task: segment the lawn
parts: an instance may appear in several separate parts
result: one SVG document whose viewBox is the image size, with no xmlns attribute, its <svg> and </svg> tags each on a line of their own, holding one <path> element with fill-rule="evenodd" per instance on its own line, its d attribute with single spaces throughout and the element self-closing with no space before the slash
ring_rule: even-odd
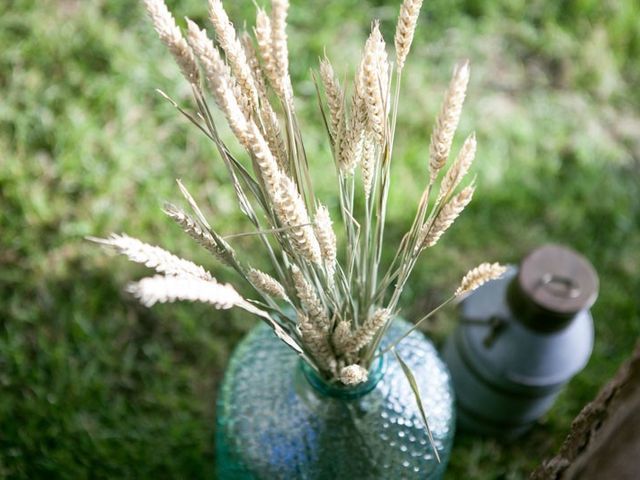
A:
<svg viewBox="0 0 640 480">
<path fill-rule="evenodd" d="M 212 145 L 154 91 L 158 87 L 188 106 L 191 93 L 137 3 L 124 0 L 13 0 L 0 6 L 0 478 L 213 478 L 215 397 L 230 351 L 256 321 L 239 312 L 214 312 L 201 305 L 171 305 L 144 309 L 124 292 L 125 284 L 146 272 L 104 252 L 83 237 L 123 231 L 202 263 L 224 281 L 237 280 L 196 247 L 160 210 L 164 201 L 179 199 L 174 179 L 181 178 L 207 210 L 206 215 L 227 235 L 247 228 L 233 200 L 233 193 Z M 506 0 L 427 1 L 406 71 L 397 135 L 387 239 L 394 246 L 409 226 L 426 170 L 429 134 L 452 68 L 459 59 L 471 59 L 472 79 L 455 148 L 475 129 L 480 147 L 474 169 L 478 186 L 474 201 L 439 245 L 421 259 L 403 299 L 403 315 L 413 320 L 448 296 L 465 270 L 484 260 L 515 262 L 532 247 L 550 241 L 568 244 L 588 257 L 599 272 L 602 290 L 595 306 L 596 346 L 589 365 L 567 387 L 550 413 L 526 436 L 511 444 L 459 434 L 447 478 L 526 478 L 529 471 L 558 448 L 573 418 L 628 355 L 640 334 L 640 89 L 640 8 L 634 0 L 557 2 Z M 387 42 L 392 38 L 399 0 L 324 0 L 320 9 L 300 0 L 292 2 L 289 31 L 292 75 L 307 148 L 320 197 L 335 207 L 334 176 L 326 174 L 330 155 L 317 110 L 311 72 L 325 48 L 341 76 L 352 73 L 372 17 L 380 17 Z M 206 0 L 168 1 L 176 16 L 205 23 Z M 448 309 L 425 328 L 439 345 L 456 324 L 456 309 Z M 235 22 L 253 25 L 254 8 L 252 0 L 226 1 Z M 239 238 L 235 249 L 250 252 L 252 241 Z"/>
</svg>

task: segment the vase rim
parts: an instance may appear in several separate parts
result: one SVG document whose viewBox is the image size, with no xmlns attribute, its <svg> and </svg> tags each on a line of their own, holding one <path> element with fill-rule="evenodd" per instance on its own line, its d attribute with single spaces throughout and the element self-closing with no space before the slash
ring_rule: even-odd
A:
<svg viewBox="0 0 640 480">
<path fill-rule="evenodd" d="M 301 359 L 299 364 L 305 378 L 312 388 L 322 395 L 342 399 L 355 399 L 363 396 L 371 392 L 377 385 L 386 373 L 388 364 L 387 358 L 387 354 L 383 354 L 376 359 L 369 370 L 367 380 L 360 384 L 353 386 L 347 386 L 336 383 L 329 382 L 324 379 L 310 366 L 305 361 Z"/>
</svg>

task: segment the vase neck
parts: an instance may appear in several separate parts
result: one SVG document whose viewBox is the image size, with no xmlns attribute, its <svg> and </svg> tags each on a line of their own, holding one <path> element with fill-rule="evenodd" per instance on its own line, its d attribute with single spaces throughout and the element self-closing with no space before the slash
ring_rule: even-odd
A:
<svg viewBox="0 0 640 480">
<path fill-rule="evenodd" d="M 357 399 L 367 394 L 372 391 L 383 377 L 387 368 L 387 355 L 385 354 L 377 358 L 371 366 L 367 380 L 360 384 L 353 386 L 346 386 L 336 382 L 335 383 L 329 382 L 320 376 L 320 374 L 311 367 L 304 361 L 300 360 L 300 367 L 308 384 L 320 395 L 340 399 Z"/>
</svg>

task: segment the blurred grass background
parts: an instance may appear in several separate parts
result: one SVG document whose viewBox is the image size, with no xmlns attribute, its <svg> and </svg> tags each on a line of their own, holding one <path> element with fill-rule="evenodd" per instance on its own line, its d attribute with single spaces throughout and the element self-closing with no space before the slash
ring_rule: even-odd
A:
<svg viewBox="0 0 640 480">
<path fill-rule="evenodd" d="M 13 0 L 0 4 L 0 415 L 0 478 L 213 478 L 214 460 L 213 435 L 216 391 L 230 351 L 255 321 L 238 312 L 218 313 L 198 305 L 172 305 L 143 309 L 122 291 L 126 283 L 146 272 L 83 241 L 84 236 L 124 231 L 205 264 L 225 282 L 236 279 L 205 256 L 160 211 L 163 201 L 180 199 L 173 179 L 183 178 L 221 232 L 234 233 L 245 227 L 213 147 L 153 91 L 159 87 L 187 105 L 191 93 L 136 2 L 121 0 Z M 520 479 L 561 444 L 572 419 L 628 354 L 640 333 L 639 277 L 640 257 L 640 7 L 635 0 L 545 2 L 541 0 L 431 0 L 426 2 L 404 79 L 387 241 L 395 246 L 409 225 L 426 169 L 429 133 L 452 68 L 458 59 L 471 59 L 472 80 L 456 143 L 476 129 L 479 149 L 475 170 L 479 188 L 474 202 L 442 242 L 422 259 L 404 297 L 404 316 L 415 318 L 447 296 L 465 270 L 485 259 L 514 263 L 533 246 L 549 241 L 566 243 L 588 256 L 601 275 L 601 294 L 594 310 L 597 338 L 592 361 L 563 393 L 553 410 L 525 437 L 510 444 L 463 435 L 457 437 L 448 478 Z M 322 199 L 335 206 L 333 175 L 326 175 L 329 151 L 321 130 L 310 72 L 325 48 L 341 76 L 351 73 L 373 17 L 382 18 L 385 36 L 390 42 L 400 0 L 324 0 L 315 4 L 293 0 L 290 16 L 291 66 L 306 143 Z M 205 0 L 172 0 L 169 4 L 179 20 L 185 15 L 205 24 Z M 232 19 L 253 25 L 254 7 L 251 0 L 226 1 Z M 426 328 L 439 343 L 456 323 L 451 309 Z M 235 244 L 250 250 L 251 241 Z"/>
</svg>

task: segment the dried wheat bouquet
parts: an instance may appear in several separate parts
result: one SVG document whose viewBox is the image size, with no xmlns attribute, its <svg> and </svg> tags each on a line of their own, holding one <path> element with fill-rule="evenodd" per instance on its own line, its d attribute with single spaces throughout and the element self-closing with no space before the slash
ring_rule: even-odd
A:
<svg viewBox="0 0 640 480">
<path fill-rule="evenodd" d="M 255 229 L 253 233 L 272 265 L 269 273 L 249 266 L 233 248 L 231 235 L 225 236 L 209 223 L 182 183 L 178 183 L 188 205 L 187 211 L 169 204 L 164 212 L 200 245 L 252 286 L 258 299 L 244 299 L 231 285 L 220 283 L 202 267 L 123 234 L 96 240 L 157 271 L 156 275 L 132 284 L 128 290 L 146 305 L 181 300 L 205 302 L 220 310 L 237 306 L 261 318 L 290 347 L 327 380 L 351 386 L 365 381 L 373 358 L 380 354 L 379 343 L 398 309 L 399 297 L 421 252 L 435 245 L 470 201 L 474 191 L 473 182 L 461 187 L 476 152 L 476 137 L 471 133 L 453 160 L 449 162 L 454 134 L 459 120 L 469 77 L 469 65 L 465 61 L 456 66 L 431 136 L 424 191 L 417 205 L 415 218 L 389 265 L 381 265 L 395 126 L 402 72 L 410 49 L 422 0 L 403 0 L 394 37 L 395 59 L 391 58 L 377 21 L 373 23 L 352 82 L 342 85 L 328 59 L 321 59 L 317 84 L 321 107 L 319 117 L 325 125 L 336 169 L 340 219 L 345 231 L 345 249 L 339 253 L 329 209 L 315 196 L 293 102 L 293 89 L 289 73 L 286 25 L 288 0 L 272 0 L 270 12 L 258 8 L 253 34 L 236 31 L 220 0 L 209 0 L 209 16 L 215 32 L 215 40 L 189 19 L 183 33 L 162 0 L 143 0 L 154 26 L 193 89 L 194 111 L 173 104 L 214 143 L 226 169 L 241 210 Z M 468 273 L 449 301 L 504 272 L 499 264 L 484 264 Z M 222 114 L 246 155 L 236 159 L 222 140 L 212 115 L 212 101 Z M 363 196 L 363 202 L 355 202 L 356 195 Z"/>
</svg>

